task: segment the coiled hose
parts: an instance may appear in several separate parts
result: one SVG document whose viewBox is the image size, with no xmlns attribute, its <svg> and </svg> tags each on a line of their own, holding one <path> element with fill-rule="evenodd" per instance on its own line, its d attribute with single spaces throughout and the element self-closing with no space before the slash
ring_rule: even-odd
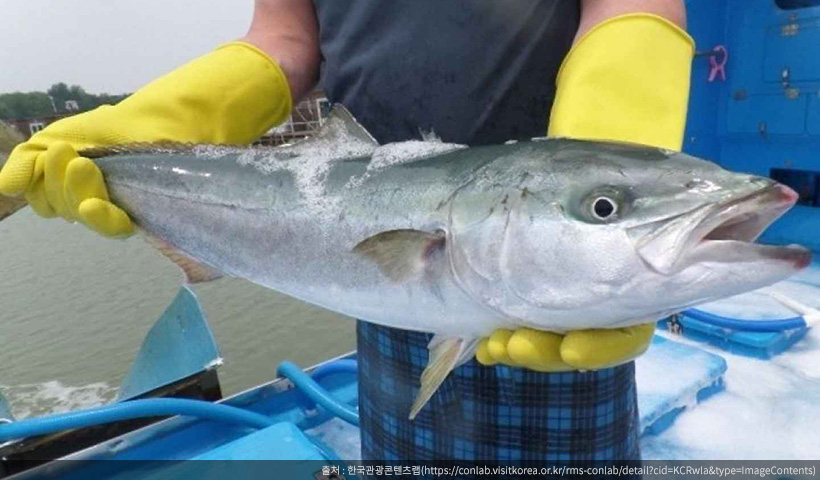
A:
<svg viewBox="0 0 820 480">
<path fill-rule="evenodd" d="M 131 419 L 180 415 L 194 417 L 259 429 L 273 425 L 274 421 L 263 415 L 228 405 L 188 399 L 159 398 L 135 400 L 82 410 L 17 421 L 0 425 L 0 442 L 16 439 L 48 434 L 71 429 L 82 428 Z M 291 362 L 283 362 L 278 369 L 278 374 L 286 377 L 310 399 L 331 413 L 358 427 L 358 413 L 352 408 L 334 399 L 327 390 L 320 386 L 316 381 L 329 375 L 340 373 L 354 373 L 358 370 L 355 360 L 339 360 L 319 367 L 313 373 L 313 378 L 304 373 L 299 367 Z"/>
<path fill-rule="evenodd" d="M 340 402 L 331 396 L 329 392 L 315 381 L 327 375 L 338 373 L 355 373 L 357 369 L 355 360 L 339 360 L 318 368 L 313 372 L 313 378 L 307 374 L 297 365 L 288 361 L 281 362 L 277 369 L 277 374 L 287 378 L 311 400 L 325 409 L 330 413 L 355 426 L 359 426 L 359 416 L 357 411 L 351 407 Z"/>
<path fill-rule="evenodd" d="M 166 398 L 134 400 L 82 410 L 22 420 L 0 425 L 0 442 L 15 439 L 47 434 L 65 430 L 88 427 L 96 425 L 140 418 L 180 415 L 195 417 L 257 429 L 261 429 L 273 425 L 273 421 L 263 415 L 240 408 L 198 400 Z"/>
</svg>

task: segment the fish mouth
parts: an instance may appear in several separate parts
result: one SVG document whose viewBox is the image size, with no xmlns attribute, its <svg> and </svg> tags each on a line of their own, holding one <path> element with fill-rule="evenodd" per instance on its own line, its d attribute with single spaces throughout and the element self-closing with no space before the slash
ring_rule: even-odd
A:
<svg viewBox="0 0 820 480">
<path fill-rule="evenodd" d="M 715 262 L 734 262 L 742 260 L 754 260 L 767 259 L 792 263 L 796 269 L 803 269 L 811 263 L 812 256 L 810 250 L 796 245 L 780 246 L 764 245 L 755 243 L 761 234 L 776 220 L 797 203 L 799 195 L 789 187 L 779 184 L 773 184 L 739 199 L 734 199 L 712 208 L 693 230 L 688 242 L 688 254 L 684 255 L 687 264 L 705 260 L 705 254 L 713 253 L 708 260 Z M 718 252 L 722 255 L 713 255 Z"/>
<path fill-rule="evenodd" d="M 642 231 L 634 231 L 637 253 L 649 266 L 662 275 L 673 275 L 696 263 L 732 263 L 769 261 L 786 262 L 796 270 L 806 267 L 811 261 L 811 251 L 797 245 L 781 246 L 765 245 L 754 243 L 764 230 L 795 204 L 799 197 L 792 189 L 768 180 L 763 186 L 750 194 L 701 207 L 666 221 L 661 225 L 650 226 Z M 764 179 L 754 179 L 760 183 Z"/>
</svg>

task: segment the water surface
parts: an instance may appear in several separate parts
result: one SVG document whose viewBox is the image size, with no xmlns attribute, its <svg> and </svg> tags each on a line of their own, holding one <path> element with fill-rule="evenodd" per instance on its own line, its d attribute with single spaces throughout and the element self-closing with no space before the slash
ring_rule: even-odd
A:
<svg viewBox="0 0 820 480">
<path fill-rule="evenodd" d="M 126 240 L 110 240 L 59 219 L 44 221 L 27 208 L 0 223 L 0 387 L 10 399 L 15 414 L 22 416 L 82 407 L 110 400 L 129 368 L 147 331 L 177 293 L 182 276 L 177 267 L 153 250 L 139 235 Z M 226 278 L 195 287 L 225 363 L 219 370 L 223 391 L 227 395 L 274 378 L 276 365 L 285 358 L 306 366 L 354 349 L 355 342 L 354 321 L 241 280 Z"/>
</svg>

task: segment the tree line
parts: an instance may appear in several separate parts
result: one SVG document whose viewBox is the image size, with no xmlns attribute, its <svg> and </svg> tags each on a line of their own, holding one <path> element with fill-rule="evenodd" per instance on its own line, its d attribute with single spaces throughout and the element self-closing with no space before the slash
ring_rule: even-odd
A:
<svg viewBox="0 0 820 480">
<path fill-rule="evenodd" d="M 0 94 L 0 120 L 17 120 L 56 115 L 84 112 L 105 104 L 115 104 L 128 96 L 128 94 L 115 95 L 105 94 L 96 95 L 87 92 L 81 87 L 77 85 L 70 86 L 61 82 L 51 86 L 46 92 L 19 92 Z"/>
</svg>

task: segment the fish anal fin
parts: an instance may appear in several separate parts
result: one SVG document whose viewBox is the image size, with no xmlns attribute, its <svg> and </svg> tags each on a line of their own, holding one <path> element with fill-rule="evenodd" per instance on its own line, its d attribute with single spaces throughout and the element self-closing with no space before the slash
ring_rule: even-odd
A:
<svg viewBox="0 0 820 480">
<path fill-rule="evenodd" d="M 187 284 L 205 283 L 222 277 L 222 273 L 215 270 L 212 267 L 205 265 L 184 253 L 172 245 L 152 235 L 146 234 L 145 237 L 147 242 L 155 248 L 162 254 L 181 268 L 185 276 L 185 280 Z"/>
<path fill-rule="evenodd" d="M 445 246 L 445 236 L 443 232 L 430 233 L 416 230 L 401 229 L 386 231 L 367 238 L 353 248 L 353 252 L 375 262 L 383 274 L 392 281 L 400 283 L 419 278 L 428 272 L 435 257 Z"/>
<path fill-rule="evenodd" d="M 431 341 L 428 347 L 429 353 L 428 365 L 422 373 L 420 381 L 420 390 L 411 408 L 409 419 L 413 420 L 420 411 L 424 407 L 444 381 L 451 371 L 470 358 L 475 350 L 477 342 L 458 337 L 443 337 L 437 334 Z"/>
</svg>

